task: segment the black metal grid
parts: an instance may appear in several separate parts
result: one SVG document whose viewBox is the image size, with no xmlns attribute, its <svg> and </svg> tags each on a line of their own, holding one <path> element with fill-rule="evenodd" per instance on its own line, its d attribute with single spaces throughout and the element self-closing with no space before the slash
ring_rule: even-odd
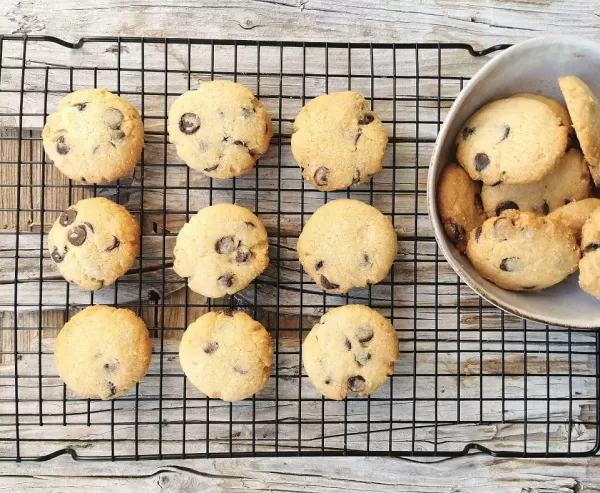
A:
<svg viewBox="0 0 600 493">
<path fill-rule="evenodd" d="M 65 453 L 79 459 L 137 459 L 203 457 L 371 455 L 401 457 L 455 457 L 477 450 L 501 457 L 555 457 L 592 455 L 598 450 L 599 340 L 596 333 L 559 330 L 507 315 L 474 295 L 446 265 L 432 236 L 424 202 L 430 151 L 446 111 L 473 71 L 503 45 L 477 51 L 465 44 L 366 44 L 267 42 L 143 38 L 85 38 L 74 45 L 53 37 L 0 36 L 0 117 L 2 121 L 2 145 L 17 145 L 17 159 L 2 158 L 1 166 L 16 166 L 16 180 L 0 184 L 1 213 L 13 217 L 16 232 L 2 231 L 0 299 L 3 342 L 2 357 L 12 357 L 12 364 L 0 368 L 0 455 L 3 460 L 45 460 Z M 44 326 L 43 309 L 62 309 L 65 319 L 84 304 L 107 302 L 98 292 L 85 298 L 48 268 L 43 236 L 59 212 L 84 194 L 109 196 L 127 205 L 142 223 L 142 252 L 133 274 L 117 282 L 107 303 L 132 308 L 145 318 L 154 337 L 153 364 L 146 378 L 127 395 L 111 402 L 78 399 L 67 392 L 52 366 L 51 330 L 61 325 Z M 107 187 L 51 181 L 52 168 L 39 148 L 39 131 L 58 99 L 74 89 L 93 86 L 105 87 L 136 103 L 147 127 L 144 160 L 134 176 Z M 266 105 L 274 121 L 275 134 L 269 151 L 250 174 L 228 181 L 208 180 L 183 164 L 172 151 L 166 135 L 166 114 L 171 101 L 182 92 L 214 77 L 232 79 L 248 85 Z M 289 151 L 291 124 L 302 104 L 321 93 L 352 88 L 362 93 L 387 126 L 390 140 L 384 171 L 370 183 L 342 193 L 319 193 L 304 183 Z M 184 286 L 185 281 L 170 276 L 172 241 L 182 223 L 200 207 L 224 198 L 253 209 L 269 228 L 271 269 L 240 296 L 204 303 L 187 290 L 181 302 L 164 297 L 171 285 Z M 391 217 L 399 234 L 399 255 L 390 276 L 379 285 L 346 296 L 324 295 L 300 270 L 294 248 L 300 228 L 319 204 L 342 195 L 370 202 Z M 330 402 L 316 393 L 301 370 L 301 342 L 316 318 L 307 317 L 347 302 L 366 302 L 393 321 L 401 343 L 401 358 L 388 382 L 370 397 Z M 184 330 L 194 310 L 225 305 L 244 310 L 258 318 L 272 311 L 267 326 L 274 340 L 275 362 L 268 386 L 251 399 L 233 405 L 206 398 L 188 384 L 177 362 L 177 344 L 169 341 L 172 333 Z M 183 323 L 171 327 L 165 313 L 177 307 L 185 312 Z M 48 203 L 48 190 L 61 187 L 65 203 Z M 18 335 L 30 332 L 35 344 L 23 348 Z M 39 232 L 26 227 L 29 216 L 39 217 Z M 138 300 L 123 299 L 130 286 L 137 286 Z M 38 310 L 33 324 L 20 312 Z M 49 293 L 65 293 L 60 305 Z M 25 199 L 38 190 L 36 203 Z M 27 274 L 33 263 L 37 278 Z"/>
</svg>

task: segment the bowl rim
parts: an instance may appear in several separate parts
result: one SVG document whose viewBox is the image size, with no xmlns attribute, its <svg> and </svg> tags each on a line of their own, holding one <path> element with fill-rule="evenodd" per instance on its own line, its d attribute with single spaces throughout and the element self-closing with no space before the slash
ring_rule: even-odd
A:
<svg viewBox="0 0 600 493">
<path fill-rule="evenodd" d="M 597 325 L 583 323 L 575 321 L 569 324 L 541 316 L 537 313 L 525 309 L 517 308 L 497 298 L 482 287 L 479 281 L 463 269 L 450 252 L 450 248 L 455 248 L 446 237 L 437 209 L 436 185 L 438 170 L 447 164 L 447 160 L 441 154 L 442 142 L 453 136 L 449 136 L 450 122 L 454 121 L 459 109 L 476 88 L 478 82 L 494 70 L 496 66 L 504 60 L 510 58 L 520 51 L 537 45 L 544 46 L 551 44 L 569 44 L 575 46 L 589 47 L 600 51 L 600 44 L 591 40 L 568 35 L 552 35 L 533 38 L 511 46 L 490 60 L 474 74 L 453 103 L 436 138 L 429 165 L 427 180 L 427 193 L 428 215 L 437 244 L 446 260 L 458 276 L 474 291 L 480 296 L 495 306 L 507 312 L 522 318 L 545 324 L 576 329 L 598 329 Z"/>
</svg>

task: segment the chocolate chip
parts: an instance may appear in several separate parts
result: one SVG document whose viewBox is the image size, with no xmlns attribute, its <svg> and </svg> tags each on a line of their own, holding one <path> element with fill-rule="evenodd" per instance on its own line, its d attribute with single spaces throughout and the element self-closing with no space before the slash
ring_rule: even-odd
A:
<svg viewBox="0 0 600 493">
<path fill-rule="evenodd" d="M 507 257 L 509 258 L 504 258 L 501 262 L 499 267 L 503 271 L 509 272 L 513 272 L 520 269 L 520 264 L 519 266 L 520 261 L 520 257 Z"/>
<path fill-rule="evenodd" d="M 64 136 L 60 136 L 57 140 L 56 147 L 58 154 L 65 155 L 70 151 L 70 149 L 68 145 L 65 141 L 65 140 Z"/>
<path fill-rule="evenodd" d="M 366 343 L 372 340 L 374 336 L 374 332 L 372 328 L 368 327 L 359 327 L 356 331 L 356 335 L 358 339 L 358 341 L 362 344 Z"/>
<path fill-rule="evenodd" d="M 475 237 L 475 241 L 478 242 L 481 235 L 482 229 L 482 227 L 480 226 L 476 228 L 474 236 Z"/>
<path fill-rule="evenodd" d="M 105 249 L 106 252 L 112 251 L 119 247 L 120 245 L 120 241 L 117 237 L 113 236 L 113 242 L 110 246 Z"/>
<path fill-rule="evenodd" d="M 66 250 L 65 253 L 61 255 L 58 251 L 57 247 L 55 247 L 51 254 L 51 256 L 52 260 L 56 263 L 59 263 L 63 261 L 66 254 Z"/>
<path fill-rule="evenodd" d="M 360 351 L 355 354 L 355 359 L 357 363 L 361 366 L 365 366 L 368 363 L 371 358 L 371 354 L 365 351 Z"/>
<path fill-rule="evenodd" d="M 466 233 L 463 227 L 455 223 L 450 222 L 444 224 L 444 228 L 447 234 L 450 238 L 453 243 L 457 243 L 462 242 L 465 238 Z"/>
<path fill-rule="evenodd" d="M 462 135 L 463 139 L 466 139 L 472 135 L 475 131 L 475 129 L 474 128 L 464 127 L 462 131 Z"/>
<path fill-rule="evenodd" d="M 240 140 L 236 140 L 232 143 L 235 145 L 246 147 L 247 147 L 247 144 L 244 142 Z"/>
<path fill-rule="evenodd" d="M 351 351 L 352 347 L 351 342 L 348 338 L 345 338 L 344 343 L 344 345 L 347 351 Z"/>
<path fill-rule="evenodd" d="M 219 163 L 217 163 L 211 167 L 207 168 L 206 168 L 203 170 L 208 172 L 216 170 L 219 166 Z"/>
<path fill-rule="evenodd" d="M 484 153 L 479 153 L 475 155 L 474 162 L 476 170 L 476 171 L 480 172 L 484 170 L 490 163 L 489 157 Z"/>
<path fill-rule="evenodd" d="M 83 225 L 79 225 L 74 227 L 70 230 L 68 235 L 68 239 L 71 244 L 75 246 L 80 246 L 86 241 L 87 235 L 86 229 Z"/>
<path fill-rule="evenodd" d="M 247 262 L 252 256 L 252 252 L 249 250 L 244 248 L 240 248 L 237 252 L 234 261 L 235 263 L 239 264 Z"/>
<path fill-rule="evenodd" d="M 118 362 L 114 362 L 112 363 L 105 363 L 103 366 L 105 372 L 110 373 L 111 373 L 117 370 L 118 366 Z"/>
<path fill-rule="evenodd" d="M 331 382 L 331 380 L 329 379 L 327 379 L 323 382 L 327 385 L 329 385 Z"/>
<path fill-rule="evenodd" d="M 499 142 L 501 142 L 503 141 L 509 136 L 510 132 L 510 128 L 508 125 L 504 124 L 503 127 L 503 133 L 502 137 Z"/>
<path fill-rule="evenodd" d="M 255 108 L 253 107 L 249 108 L 243 107 L 241 108 L 242 112 L 242 116 L 245 118 L 250 118 L 254 115 L 255 111 Z"/>
<path fill-rule="evenodd" d="M 238 366 L 234 366 L 233 368 L 236 373 L 244 375 L 248 373 L 249 370 L 247 368 L 243 368 Z"/>
<path fill-rule="evenodd" d="M 124 117 L 121 111 L 115 108 L 106 108 L 104 115 L 104 119 L 106 123 L 111 129 L 116 130 L 120 128 L 123 121 Z"/>
<path fill-rule="evenodd" d="M 543 215 L 547 215 L 550 211 L 550 209 L 548 204 L 545 200 L 544 203 L 541 208 Z"/>
<path fill-rule="evenodd" d="M 82 102 L 84 103 L 77 103 L 73 105 L 73 106 L 77 108 L 78 111 L 84 111 L 88 103 L 86 102 Z"/>
<path fill-rule="evenodd" d="M 214 342 L 210 341 L 212 342 L 207 342 L 203 347 L 203 351 L 207 354 L 211 354 L 217 351 L 219 346 L 218 342 Z"/>
<path fill-rule="evenodd" d="M 331 282 L 323 275 L 321 275 L 320 279 L 320 283 L 324 288 L 325 289 L 333 290 L 334 289 L 338 289 L 340 286 L 337 284 Z"/>
<path fill-rule="evenodd" d="M 496 210 L 496 215 L 499 216 L 506 210 L 512 209 L 519 210 L 519 206 L 514 202 L 512 201 L 504 201 L 497 205 Z"/>
<path fill-rule="evenodd" d="M 117 389 L 113 382 L 108 381 L 107 383 L 109 390 L 109 395 L 112 396 L 116 395 Z"/>
<path fill-rule="evenodd" d="M 354 173 L 353 178 L 352 184 L 355 185 L 355 184 L 359 184 L 360 182 L 361 177 L 360 170 L 356 169 Z"/>
<path fill-rule="evenodd" d="M 364 378 L 362 376 L 358 375 L 357 376 L 353 376 L 349 378 L 348 377 L 347 384 L 348 389 L 354 392 L 360 392 L 364 391 L 366 387 L 366 383 Z"/>
<path fill-rule="evenodd" d="M 474 197 L 474 204 L 478 214 L 483 214 L 484 210 L 481 195 L 478 193 L 476 193 Z"/>
<path fill-rule="evenodd" d="M 324 263 L 324 261 L 320 260 L 315 263 L 315 270 L 319 270 L 323 267 Z"/>
<path fill-rule="evenodd" d="M 314 174 L 314 178 L 317 185 L 322 186 L 327 185 L 329 176 L 329 169 L 325 167 L 319 167 Z"/>
<path fill-rule="evenodd" d="M 91 233 L 94 233 L 94 229 L 91 223 L 87 222 L 82 223 L 86 226 Z"/>
<path fill-rule="evenodd" d="M 600 243 L 590 243 L 590 244 L 586 246 L 583 250 L 584 255 L 585 254 L 589 252 L 594 251 L 600 248 Z"/>
<path fill-rule="evenodd" d="M 365 268 L 368 268 L 372 266 L 372 263 L 368 254 L 367 253 L 363 253 L 363 257 L 362 259 L 361 266 Z"/>
<path fill-rule="evenodd" d="M 179 124 L 179 128 L 181 132 L 187 135 L 191 135 L 198 131 L 200 127 L 200 118 L 196 114 L 192 113 L 186 113 L 181 116 Z"/>
<path fill-rule="evenodd" d="M 256 228 L 256 225 L 252 222 L 247 221 L 247 222 L 244 223 L 248 226 L 248 227 L 252 229 Z"/>
<path fill-rule="evenodd" d="M 235 279 L 235 278 L 234 274 L 230 273 L 226 273 L 218 278 L 220 285 L 223 289 L 227 289 L 232 287 L 234 283 Z"/>
<path fill-rule="evenodd" d="M 235 242 L 234 237 L 230 236 L 226 236 L 219 239 L 215 244 L 215 248 L 216 252 L 223 255 L 231 253 L 235 248 Z"/>
<path fill-rule="evenodd" d="M 65 227 L 73 223 L 77 215 L 77 212 L 73 209 L 68 209 L 64 212 L 63 212 L 59 218 L 59 223 L 60 225 Z"/>
<path fill-rule="evenodd" d="M 370 114 L 366 114 L 358 121 L 359 125 L 367 125 L 373 122 L 374 120 L 374 116 Z"/>
<path fill-rule="evenodd" d="M 112 140 L 115 141 L 123 141 L 121 140 L 125 139 L 126 135 L 122 130 L 118 129 L 119 130 L 114 130 L 112 133 Z"/>
</svg>

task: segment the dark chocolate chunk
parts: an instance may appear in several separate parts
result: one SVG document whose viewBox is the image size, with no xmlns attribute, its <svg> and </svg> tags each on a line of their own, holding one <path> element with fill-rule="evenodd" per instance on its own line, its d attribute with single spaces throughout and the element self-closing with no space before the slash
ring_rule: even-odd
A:
<svg viewBox="0 0 600 493">
<path fill-rule="evenodd" d="M 206 354 L 211 354 L 217 351 L 219 347 L 219 346 L 218 342 L 214 341 L 204 343 L 203 350 Z"/>
<path fill-rule="evenodd" d="M 509 272 L 513 272 L 520 269 L 520 258 L 518 257 L 507 257 L 509 258 L 505 258 L 501 261 L 500 266 L 499 266 L 502 271 Z"/>
<path fill-rule="evenodd" d="M 333 290 L 334 289 L 338 289 L 340 286 L 337 284 L 331 282 L 323 275 L 321 275 L 320 282 L 320 283 L 324 288 L 325 289 Z"/>
<path fill-rule="evenodd" d="M 203 170 L 208 172 L 216 170 L 219 166 L 219 163 L 217 163 L 211 167 L 207 168 L 206 168 Z"/>
<path fill-rule="evenodd" d="M 111 129 L 116 130 L 120 128 L 123 121 L 124 117 L 121 111 L 115 108 L 107 108 L 104 114 L 104 119 L 106 123 Z"/>
<path fill-rule="evenodd" d="M 234 284 L 235 278 L 234 274 L 230 273 L 226 273 L 218 278 L 218 280 L 222 288 L 225 289 L 231 288 Z"/>
<path fill-rule="evenodd" d="M 478 242 L 482 231 L 482 227 L 480 226 L 476 228 L 474 237 L 475 237 L 476 242 Z"/>
<path fill-rule="evenodd" d="M 469 137 L 473 134 L 475 130 L 474 128 L 464 127 L 462 131 L 462 135 L 463 139 L 465 139 Z"/>
<path fill-rule="evenodd" d="M 511 209 L 519 210 L 519 207 L 515 202 L 511 201 L 504 201 L 497 205 L 496 210 L 496 215 L 499 216 L 501 215 L 503 211 Z"/>
<path fill-rule="evenodd" d="M 117 237 L 113 236 L 113 242 L 110 246 L 105 249 L 106 252 L 112 251 L 116 249 L 120 246 L 120 241 Z"/>
<path fill-rule="evenodd" d="M 476 171 L 480 172 L 487 168 L 490 163 L 490 161 L 488 155 L 484 153 L 479 153 L 475 155 L 474 162 L 476 170 Z"/>
<path fill-rule="evenodd" d="M 247 262 L 252 256 L 252 252 L 250 250 L 243 248 L 239 248 L 237 252 L 235 257 L 234 262 L 239 264 Z"/>
<path fill-rule="evenodd" d="M 545 200 L 541 208 L 543 215 L 547 215 L 550 211 L 550 209 L 548 204 Z"/>
<path fill-rule="evenodd" d="M 355 359 L 357 363 L 361 366 L 365 366 L 368 363 L 371 358 L 371 354 L 365 351 L 360 351 L 355 354 Z"/>
<path fill-rule="evenodd" d="M 71 150 L 65 140 L 64 136 L 60 136 L 57 140 L 56 147 L 58 154 L 65 155 Z"/>
<path fill-rule="evenodd" d="M 327 385 L 328 385 L 332 382 L 331 381 L 328 377 L 328 379 L 325 379 L 324 383 Z"/>
<path fill-rule="evenodd" d="M 215 244 L 215 248 L 216 252 L 223 255 L 231 253 L 235 248 L 235 242 L 234 237 L 230 236 L 226 236 L 219 239 Z"/>
<path fill-rule="evenodd" d="M 51 255 L 52 260 L 56 263 L 59 263 L 63 261 L 66 254 L 66 249 L 64 254 L 61 254 L 59 253 L 57 248 L 55 247 L 52 252 Z"/>
<path fill-rule="evenodd" d="M 200 127 L 200 118 L 196 114 L 192 113 L 186 113 L 181 116 L 179 124 L 179 128 L 181 132 L 187 135 L 191 135 L 198 131 Z"/>
<path fill-rule="evenodd" d="M 363 257 L 361 262 L 361 266 L 365 268 L 370 268 L 372 265 L 372 263 L 368 254 L 367 253 L 363 253 Z"/>
<path fill-rule="evenodd" d="M 74 227 L 70 230 L 68 235 L 68 239 L 71 244 L 75 246 L 80 246 L 86 241 L 87 235 L 86 229 L 83 225 L 79 225 Z"/>
<path fill-rule="evenodd" d="M 107 383 L 109 390 L 109 396 L 113 396 L 116 395 L 117 391 L 117 389 L 113 382 L 108 381 Z"/>
<path fill-rule="evenodd" d="M 317 185 L 322 186 L 327 185 L 328 183 L 329 173 L 329 169 L 325 167 L 320 167 L 315 171 L 314 176 L 314 178 Z"/>
<path fill-rule="evenodd" d="M 466 233 L 463 227 L 455 223 L 450 222 L 443 224 L 446 232 L 452 241 L 456 244 L 462 242 L 465 238 Z"/>
<path fill-rule="evenodd" d="M 366 114 L 358 121 L 359 125 L 367 125 L 373 122 L 374 120 L 374 116 L 370 114 Z"/>
<path fill-rule="evenodd" d="M 59 223 L 60 225 L 65 227 L 73 223 L 77 215 L 77 212 L 73 209 L 68 209 L 64 212 L 63 212 L 59 218 Z"/>
<path fill-rule="evenodd" d="M 598 250 L 600 247 L 600 243 L 589 243 L 583 250 L 583 254 L 585 254 L 592 251 Z"/>
<path fill-rule="evenodd" d="M 122 130 L 118 129 L 119 130 L 114 130 L 111 137 L 113 142 L 119 142 L 125 139 L 126 135 Z"/>
<path fill-rule="evenodd" d="M 360 171 L 361 170 L 356 169 L 354 173 L 353 178 L 352 184 L 354 185 L 360 183 L 361 176 Z"/>
<path fill-rule="evenodd" d="M 481 195 L 477 192 L 474 197 L 474 204 L 478 214 L 483 214 L 484 210 Z"/>
<path fill-rule="evenodd" d="M 499 142 L 506 140 L 510 133 L 510 126 L 509 126 L 505 124 L 503 126 L 503 131 L 502 136 Z"/>
<path fill-rule="evenodd" d="M 240 140 L 234 140 L 233 144 L 236 145 L 240 146 L 247 147 L 247 144 L 244 142 Z"/>
<path fill-rule="evenodd" d="M 352 347 L 351 342 L 348 338 L 345 338 L 344 343 L 345 348 L 347 351 L 351 351 Z"/>
<path fill-rule="evenodd" d="M 74 107 L 76 107 L 78 111 L 84 111 L 88 103 L 86 102 L 82 102 L 84 103 L 78 103 L 74 104 Z"/>
<path fill-rule="evenodd" d="M 320 260 L 315 263 L 315 270 L 319 270 L 323 267 L 324 263 L 324 261 Z"/>
<path fill-rule="evenodd" d="M 356 331 L 356 335 L 358 339 L 358 341 L 362 344 L 364 344 L 372 340 L 374 336 L 374 332 L 372 328 L 370 327 L 359 327 Z"/>
<path fill-rule="evenodd" d="M 360 392 L 364 391 L 366 387 L 366 383 L 365 380 L 362 376 L 358 375 L 356 376 L 348 377 L 347 384 L 348 389 L 354 392 Z"/>
</svg>

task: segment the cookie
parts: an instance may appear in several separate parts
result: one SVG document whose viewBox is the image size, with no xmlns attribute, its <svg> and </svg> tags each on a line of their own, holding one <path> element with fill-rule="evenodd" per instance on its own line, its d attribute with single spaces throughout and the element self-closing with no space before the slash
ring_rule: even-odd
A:
<svg viewBox="0 0 600 493">
<path fill-rule="evenodd" d="M 55 339 L 54 360 L 59 375 L 70 390 L 82 397 L 91 398 L 112 399 L 124 394 L 143 378 L 147 371 L 151 360 L 152 347 L 147 328 L 143 321 L 128 309 L 119 309 L 101 305 L 87 307 L 75 315 L 66 323 Z"/>
<path fill-rule="evenodd" d="M 533 214 L 510 209 L 505 211 L 498 217 L 494 217 L 485 221 L 482 226 L 470 233 L 466 254 L 477 271 L 485 278 L 503 288 L 518 291 L 529 290 L 540 290 L 554 285 L 560 282 L 577 269 L 580 253 L 575 236 L 562 222 Z"/>
<path fill-rule="evenodd" d="M 73 180 L 93 183 L 112 182 L 131 172 L 140 158 L 144 142 L 144 128 L 137 109 L 130 103 L 122 98 L 103 89 L 83 89 L 69 94 L 60 101 L 56 112 L 50 115 L 42 133 L 43 146 L 46 152 L 60 171 Z"/>
<path fill-rule="evenodd" d="M 495 186 L 483 185 L 481 193 L 481 197 L 485 211 L 488 216 L 500 215 L 503 210 L 513 209 L 545 215 L 570 202 L 585 199 L 591 195 L 591 180 L 588 165 L 578 149 L 570 149 L 560 161 L 558 166 L 538 182 L 529 184 L 511 184 L 501 183 Z"/>
<path fill-rule="evenodd" d="M 467 242 L 469 232 L 481 225 L 486 218 L 483 208 L 479 183 L 473 181 L 462 167 L 455 163 L 449 163 L 443 169 L 439 176 L 437 188 L 437 207 L 446 233 L 450 239 L 457 247 L 459 251 L 464 252 Z"/>
<path fill-rule="evenodd" d="M 269 379 L 273 356 L 273 351 L 270 336 L 264 327 L 244 312 L 229 311 L 208 312 L 189 325 L 182 338 L 179 350 L 180 362 L 184 372 L 192 384 L 209 397 L 221 399 L 225 401 L 236 401 L 246 399 L 261 390 Z"/>
<path fill-rule="evenodd" d="M 307 375 L 317 390 L 327 398 L 339 400 L 346 398 L 351 391 L 363 396 L 369 395 L 376 391 L 394 371 L 394 364 L 399 354 L 397 337 L 394 328 L 390 322 L 376 311 L 364 305 L 347 305 L 332 309 L 321 317 L 320 322 L 313 327 L 303 343 L 302 359 Z"/>
<path fill-rule="evenodd" d="M 94 291 L 113 284 L 117 279 L 131 268 L 139 251 L 140 228 L 133 216 L 122 206 L 102 197 L 81 200 L 60 215 L 49 232 L 48 245 L 51 258 L 64 278 L 85 290 Z"/>
<path fill-rule="evenodd" d="M 249 210 L 240 206 L 229 204 L 219 204 L 202 209 L 187 222 L 178 234 L 173 254 L 175 272 L 182 277 L 188 278 L 188 288 L 206 297 L 216 298 L 235 293 L 247 287 L 269 264 L 267 233 L 261 221 Z"/>
<path fill-rule="evenodd" d="M 362 287 L 380 282 L 385 278 L 391 267 L 397 253 L 397 238 L 391 221 L 375 208 L 358 200 L 346 199 L 338 199 L 321 206 L 306 223 L 298 239 L 297 248 L 299 259 L 305 270 L 323 290 L 344 293 L 354 287 Z"/>
<path fill-rule="evenodd" d="M 566 153 L 568 129 L 563 122 L 547 104 L 534 99 L 515 97 L 492 102 L 479 109 L 462 127 L 456 138 L 457 151 L 456 156 L 459 163 L 474 180 L 481 180 L 488 185 L 494 185 L 500 182 L 509 183 L 532 183 L 540 180 L 557 166 L 560 158 Z"/>
<path fill-rule="evenodd" d="M 386 129 L 377 114 L 370 110 L 368 102 L 358 93 L 350 91 L 331 93 L 317 97 L 304 106 L 296 118 L 291 143 L 291 149 L 295 159 L 303 170 L 303 177 L 312 185 L 322 191 L 338 190 L 357 184 L 369 182 L 370 178 L 381 170 L 388 139 Z"/>
<path fill-rule="evenodd" d="M 573 76 L 567 76 L 558 78 L 559 85 L 566 102 L 568 110 L 572 120 L 581 148 L 586 159 L 589 164 L 592 177 L 596 185 L 600 186 L 600 101 L 587 85 L 580 78 Z"/>
<path fill-rule="evenodd" d="M 203 82 L 197 90 L 186 92 L 174 101 L 169 111 L 168 123 L 169 141 L 176 145 L 177 154 L 192 168 L 197 170 L 212 178 L 228 179 L 248 172 L 253 168 L 258 158 L 267 151 L 273 132 L 271 119 L 262 104 L 249 89 L 242 85 L 228 80 Z"/>
<path fill-rule="evenodd" d="M 583 290 L 599 299 L 600 299 L 600 209 L 595 209 L 583 226 L 581 234 L 581 247 L 582 257 L 579 263 L 579 285 Z"/>
<path fill-rule="evenodd" d="M 581 231 L 584 224 L 594 211 L 600 207 L 600 199 L 596 198 L 587 198 L 576 202 L 572 202 L 561 207 L 560 207 L 549 214 L 548 217 L 559 220 L 568 227 L 575 235 L 579 242 L 581 238 Z"/>
</svg>

